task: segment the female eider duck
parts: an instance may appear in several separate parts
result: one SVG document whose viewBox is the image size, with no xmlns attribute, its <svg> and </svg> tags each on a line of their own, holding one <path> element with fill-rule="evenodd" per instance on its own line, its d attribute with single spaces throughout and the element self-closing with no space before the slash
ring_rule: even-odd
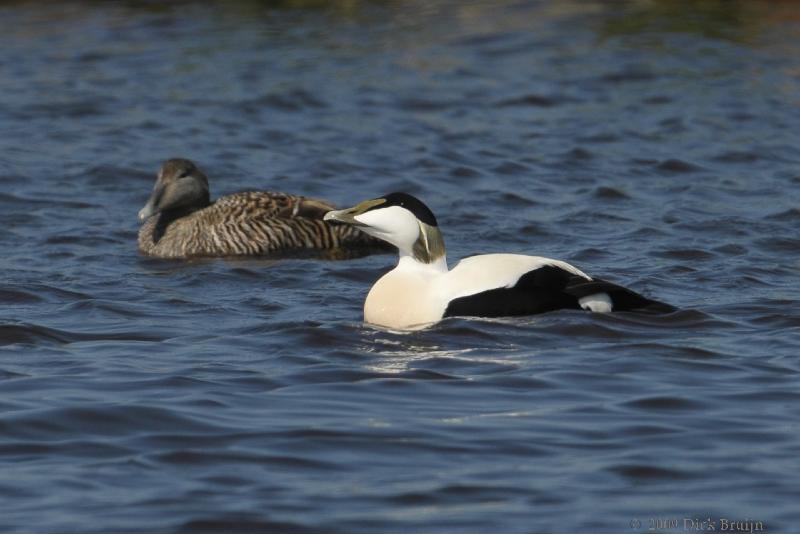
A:
<svg viewBox="0 0 800 534">
<path fill-rule="evenodd" d="M 349 209 L 328 212 L 323 218 L 357 227 L 362 231 L 390 243 L 400 249 L 398 265 L 379 279 L 370 290 L 364 305 L 365 322 L 389 328 L 404 329 L 421 328 L 448 316 L 492 317 L 530 315 L 561 309 L 581 309 L 595 312 L 632 311 L 666 313 L 676 310 L 672 306 L 651 300 L 621 286 L 589 276 L 573 266 L 562 261 L 542 257 L 512 254 L 485 254 L 462 259 L 453 269 L 448 270 L 444 242 L 434 215 L 424 203 L 409 194 L 395 192 L 380 198 L 365 201 Z"/>
<path fill-rule="evenodd" d="M 276 192 L 251 191 L 227 195 L 211 203 L 207 176 L 191 161 L 186 159 L 169 159 L 161 166 L 150 198 L 138 215 L 143 224 L 138 235 L 138 249 L 148 255 L 165 258 L 180 258 L 206 256 L 231 256 L 297 253 L 304 251 L 327 251 L 336 257 L 390 250 L 385 242 L 371 237 L 352 227 L 332 225 L 323 221 L 324 214 L 335 208 L 329 202 Z"/>
</svg>

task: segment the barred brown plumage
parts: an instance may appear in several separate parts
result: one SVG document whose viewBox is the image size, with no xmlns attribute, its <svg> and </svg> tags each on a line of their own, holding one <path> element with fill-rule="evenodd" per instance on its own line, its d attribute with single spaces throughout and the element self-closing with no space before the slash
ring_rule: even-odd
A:
<svg viewBox="0 0 800 534">
<path fill-rule="evenodd" d="M 394 250 L 382 241 L 367 235 L 352 226 L 333 225 L 322 220 L 325 213 L 336 208 L 326 201 L 278 192 L 254 191 L 230 194 L 211 203 L 208 187 L 208 179 L 192 161 L 184 159 L 170 159 L 163 163 L 149 200 L 138 216 L 144 223 L 140 229 L 138 239 L 139 250 L 148 255 L 166 258 L 182 258 L 207 256 L 304 255 L 312 254 L 330 258 L 344 258 Z"/>
</svg>

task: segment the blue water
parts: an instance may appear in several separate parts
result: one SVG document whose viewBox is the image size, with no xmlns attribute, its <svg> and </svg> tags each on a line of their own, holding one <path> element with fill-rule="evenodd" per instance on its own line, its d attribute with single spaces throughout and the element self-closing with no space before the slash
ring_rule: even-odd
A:
<svg viewBox="0 0 800 534">
<path fill-rule="evenodd" d="M 798 286 L 800 238 L 800 6 L 791 2 L 447 2 L 333 2 L 0 2 L 0 514 L 0 531 L 13 533 L 462 532 L 556 533 L 561 532 L 681 532 L 706 519 L 761 526 L 765 532 L 796 532 L 800 523 L 800 319 Z M 385 255 L 346 261 L 244 259 L 179 262 L 140 257 L 136 249 L 137 219 L 162 159 L 192 157 L 210 176 L 213 196 L 248 189 L 273 189 L 327 198 L 343 206 L 399 189 L 418 195 L 437 213 L 451 261 L 481 252 L 516 252 L 556 257 L 682 309 L 667 317 L 561 312 L 532 317 L 489 320 L 449 319 L 427 330 L 402 335 L 363 325 L 360 310 L 368 288 L 395 260 Z"/>
</svg>

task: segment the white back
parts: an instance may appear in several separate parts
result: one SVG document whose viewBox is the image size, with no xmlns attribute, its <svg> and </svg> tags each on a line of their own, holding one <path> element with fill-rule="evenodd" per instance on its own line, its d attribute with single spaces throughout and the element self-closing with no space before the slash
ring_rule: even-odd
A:
<svg viewBox="0 0 800 534">
<path fill-rule="evenodd" d="M 445 297 L 449 300 L 482 292 L 491 289 L 514 286 L 521 277 L 528 272 L 547 265 L 552 265 L 587 279 L 592 279 L 580 270 L 565 262 L 544 257 L 502 253 L 473 256 L 463 259 L 449 272 L 448 281 L 445 287 L 448 293 Z"/>
</svg>

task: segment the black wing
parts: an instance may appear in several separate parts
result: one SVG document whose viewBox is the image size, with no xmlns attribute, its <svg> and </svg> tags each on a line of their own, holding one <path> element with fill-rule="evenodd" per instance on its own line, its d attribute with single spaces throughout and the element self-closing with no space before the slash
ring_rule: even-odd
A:
<svg viewBox="0 0 800 534">
<path fill-rule="evenodd" d="M 672 306 L 648 299 L 624 287 L 599 279 L 590 280 L 553 265 L 547 265 L 528 272 L 521 277 L 512 288 L 498 288 L 452 300 L 445 309 L 444 317 L 457 316 L 492 317 L 530 315 L 562 309 L 580 309 L 579 299 L 597 293 L 607 293 L 611 299 L 614 311 L 636 311 L 652 313 L 668 313 L 676 309 Z"/>
</svg>

